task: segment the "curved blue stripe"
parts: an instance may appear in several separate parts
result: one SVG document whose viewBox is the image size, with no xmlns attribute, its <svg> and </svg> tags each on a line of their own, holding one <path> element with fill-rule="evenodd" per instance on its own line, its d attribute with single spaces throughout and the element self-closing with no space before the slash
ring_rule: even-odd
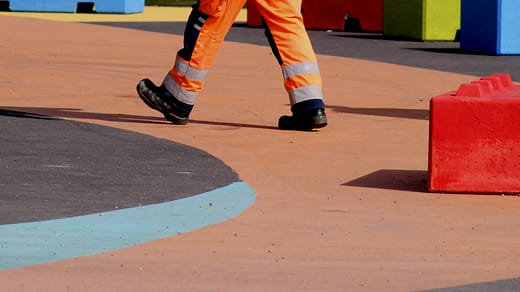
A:
<svg viewBox="0 0 520 292">
<path fill-rule="evenodd" d="M 71 258 L 99 253 L 131 246 L 138 244 L 187 232 L 199 228 L 219 223 L 236 216 L 252 205 L 256 197 L 254 192 L 246 183 L 239 182 L 202 194 L 170 202 L 75 217 L 37 222 L 4 225 L 0 225 L 0 270 L 56 261 Z"/>
</svg>

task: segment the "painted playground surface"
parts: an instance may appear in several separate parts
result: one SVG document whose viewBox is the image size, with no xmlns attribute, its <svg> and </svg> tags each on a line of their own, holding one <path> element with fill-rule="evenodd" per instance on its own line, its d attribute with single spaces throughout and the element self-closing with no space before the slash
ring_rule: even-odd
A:
<svg viewBox="0 0 520 292">
<path fill-rule="evenodd" d="M 135 94 L 135 83 L 143 77 L 162 80 L 183 37 L 175 31 L 183 25 L 164 21 L 184 21 L 185 16 L 163 11 L 130 16 L 136 19 L 95 19 L 95 14 L 72 20 L 66 15 L 0 13 L 0 147 L 2 202 L 0 224 L 0 286 L 2 291 L 422 291 L 518 291 L 520 287 L 520 230 L 518 220 L 520 201 L 518 196 L 431 193 L 427 191 L 429 98 L 456 89 L 460 84 L 494 72 L 511 74 L 516 82 L 520 81 L 517 56 L 484 56 L 459 54 L 447 44 L 398 43 L 365 35 L 310 33 L 318 53 L 330 126 L 312 133 L 276 130 L 277 118 L 289 111 L 279 69 L 267 45 L 261 43 L 262 30 L 234 27 L 222 48 L 188 125 L 175 127 L 147 108 Z M 139 30 L 139 23 L 150 23 L 153 18 L 159 24 Z M 107 26 L 92 22 L 114 22 L 120 24 Z"/>
</svg>

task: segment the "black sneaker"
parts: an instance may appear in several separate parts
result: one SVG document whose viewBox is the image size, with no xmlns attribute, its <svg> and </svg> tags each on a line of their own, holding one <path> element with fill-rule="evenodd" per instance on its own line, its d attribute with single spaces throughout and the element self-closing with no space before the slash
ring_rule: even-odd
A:
<svg viewBox="0 0 520 292">
<path fill-rule="evenodd" d="M 278 124 L 279 129 L 284 130 L 292 130 L 309 131 L 313 129 L 322 128 L 327 126 L 327 118 L 324 109 L 315 109 L 302 112 L 303 113 L 294 114 L 291 116 L 280 116 Z"/>
<path fill-rule="evenodd" d="M 165 88 L 156 86 L 151 80 L 147 79 L 142 79 L 137 85 L 137 92 L 142 100 L 151 108 L 160 112 L 164 115 L 165 118 L 175 124 L 182 125 L 187 124 L 189 119 L 189 112 L 184 111 L 180 109 L 176 103 L 180 103 L 172 96 L 168 96 Z"/>
</svg>

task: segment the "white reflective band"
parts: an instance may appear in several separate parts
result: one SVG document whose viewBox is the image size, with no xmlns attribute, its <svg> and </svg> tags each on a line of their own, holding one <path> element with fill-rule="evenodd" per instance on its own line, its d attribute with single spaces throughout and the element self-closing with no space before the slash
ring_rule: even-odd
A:
<svg viewBox="0 0 520 292">
<path fill-rule="evenodd" d="M 320 86 L 313 85 L 310 85 L 298 88 L 297 88 L 289 92 L 290 102 L 291 100 L 291 105 L 308 100 L 315 99 L 323 99 L 322 91 Z"/>
<path fill-rule="evenodd" d="M 319 68 L 317 63 L 311 62 L 302 62 L 300 63 L 292 64 L 281 68 L 283 73 L 284 79 L 287 79 L 293 76 L 303 74 L 320 74 Z"/>
<path fill-rule="evenodd" d="M 170 93 L 178 100 L 189 105 L 194 105 L 199 92 L 195 92 L 189 91 L 181 87 L 172 77 L 169 73 L 168 73 L 165 78 L 162 84 L 163 84 Z"/>
<path fill-rule="evenodd" d="M 201 30 L 201 26 L 197 25 L 199 24 L 194 24 L 194 28 L 199 31 Z"/>
<path fill-rule="evenodd" d="M 201 24 L 204 24 L 205 22 L 207 20 L 202 17 L 199 17 L 198 20 Z"/>
<path fill-rule="evenodd" d="M 175 62 L 175 69 L 179 74 L 188 78 L 192 80 L 201 81 L 205 80 L 206 77 L 208 73 L 208 70 L 201 70 L 195 69 L 187 64 L 182 62 L 177 58 Z"/>
</svg>

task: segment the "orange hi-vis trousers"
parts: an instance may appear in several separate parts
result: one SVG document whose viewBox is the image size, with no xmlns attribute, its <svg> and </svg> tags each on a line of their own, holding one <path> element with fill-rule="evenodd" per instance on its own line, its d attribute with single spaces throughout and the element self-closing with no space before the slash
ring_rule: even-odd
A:
<svg viewBox="0 0 520 292">
<path fill-rule="evenodd" d="M 238 14 L 247 0 L 200 0 L 194 6 L 186 25 L 184 36 L 184 47 L 178 51 L 173 68 L 167 73 L 162 85 L 175 97 L 184 104 L 192 107 L 195 103 L 197 96 L 202 89 L 208 72 L 212 65 L 224 39 Z M 285 88 L 289 95 L 291 105 L 308 102 L 311 108 L 323 108 L 322 83 L 319 69 L 314 51 L 303 23 L 301 11 L 301 0 L 256 0 L 255 2 L 266 26 L 266 35 L 274 53 L 281 67 Z"/>
</svg>

